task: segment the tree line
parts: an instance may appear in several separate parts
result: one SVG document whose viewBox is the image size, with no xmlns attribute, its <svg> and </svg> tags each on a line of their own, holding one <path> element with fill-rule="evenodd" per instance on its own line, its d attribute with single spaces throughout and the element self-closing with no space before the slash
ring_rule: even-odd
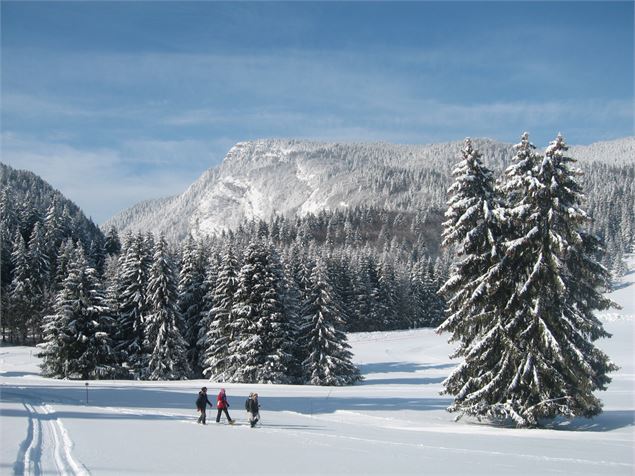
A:
<svg viewBox="0 0 635 476">
<path fill-rule="evenodd" d="M 345 332 L 388 330 L 437 325 L 443 317 L 444 302 L 436 294 L 448 267 L 441 258 L 431 259 L 422 240 L 416 240 L 417 230 L 426 227 L 426 218 L 359 207 L 347 212 L 323 213 L 302 218 L 272 217 L 271 221 L 247 221 L 235 231 L 174 245 L 149 233 L 128 234 L 121 243 L 114 227 L 104 236 L 102 246 L 87 249 L 81 240 L 65 238 L 54 255 L 49 255 L 37 222 L 29 242 L 18 237 L 12 253 L 13 274 L 8 290 L 4 337 L 12 342 L 41 344 L 45 375 L 62 378 L 121 378 L 154 379 L 209 378 L 222 381 L 333 384 L 351 383 L 359 379 L 347 345 Z M 390 216 L 395 232 L 377 226 Z M 42 292 L 32 292 L 37 281 Z"/>
</svg>

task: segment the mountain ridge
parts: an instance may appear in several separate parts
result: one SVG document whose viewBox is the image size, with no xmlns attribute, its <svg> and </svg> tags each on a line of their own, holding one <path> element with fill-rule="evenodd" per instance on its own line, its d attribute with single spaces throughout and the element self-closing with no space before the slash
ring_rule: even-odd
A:
<svg viewBox="0 0 635 476">
<path fill-rule="evenodd" d="M 102 229 L 114 226 L 124 233 L 128 231 L 152 231 L 178 241 L 189 235 L 201 236 L 235 228 L 246 219 L 269 219 L 273 214 L 300 215 L 362 205 L 371 205 L 393 209 L 404 209 L 407 205 L 425 208 L 445 207 L 445 192 L 450 182 L 450 173 L 459 156 L 463 141 L 418 145 L 391 144 L 384 142 L 363 143 L 329 142 L 280 138 L 237 142 L 227 153 L 221 164 L 206 171 L 180 195 L 141 202 L 109 219 L 102 225 Z M 609 141 L 604 141 L 585 146 L 571 146 L 570 154 L 579 159 L 582 166 L 597 162 L 612 164 L 635 162 L 635 136 Z M 485 138 L 477 138 L 472 141 L 483 155 L 489 167 L 500 172 L 514 154 L 512 145 Z"/>
</svg>

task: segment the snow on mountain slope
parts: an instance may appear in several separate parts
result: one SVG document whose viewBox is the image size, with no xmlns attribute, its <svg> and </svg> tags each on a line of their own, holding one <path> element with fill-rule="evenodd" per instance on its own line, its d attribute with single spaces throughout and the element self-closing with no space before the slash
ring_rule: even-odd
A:
<svg viewBox="0 0 635 476">
<path fill-rule="evenodd" d="M 583 161 L 597 161 L 613 165 L 625 163 L 635 163 L 635 137 L 625 137 L 625 138 L 609 141 L 598 142 L 587 146 L 574 146 L 570 148 L 571 155 Z"/>
<path fill-rule="evenodd" d="M 260 140 L 236 144 L 229 152 L 220 166 L 207 171 L 180 196 L 159 200 L 145 202 L 122 212 L 102 225 L 103 230 L 114 224 L 121 232 L 140 230 L 166 234 L 170 238 L 181 239 L 189 233 L 199 236 L 235 227 L 245 219 L 259 218 L 267 219 L 273 214 L 305 214 L 342 207 L 352 207 L 362 204 L 396 208 L 404 196 L 413 197 L 415 205 L 442 206 L 445 202 L 445 189 L 448 183 L 450 170 L 460 150 L 461 142 L 423 146 L 408 146 L 385 144 L 354 144 L 324 143 L 294 140 Z M 500 164 L 507 160 L 510 152 L 509 147 L 489 140 L 481 140 L 476 142 L 492 159 Z"/>
<path fill-rule="evenodd" d="M 169 238 L 179 240 L 191 233 L 198 236 L 234 228 L 246 219 L 269 219 L 273 214 L 298 215 L 360 205 L 397 209 L 424 210 L 434 207 L 444 208 L 452 168 L 460 154 L 463 141 L 428 145 L 398 145 L 383 143 L 352 144 L 270 139 L 238 143 L 229 152 L 220 166 L 207 171 L 180 196 L 144 202 L 120 213 L 102 225 L 103 230 L 114 224 L 122 233 L 139 230 L 165 234 Z M 571 149 L 585 161 L 599 160 L 613 163 L 628 161 L 635 146 L 635 137 Z M 512 146 L 487 139 L 474 139 L 474 144 L 483 154 L 490 168 L 501 170 L 513 154 Z"/>
</svg>

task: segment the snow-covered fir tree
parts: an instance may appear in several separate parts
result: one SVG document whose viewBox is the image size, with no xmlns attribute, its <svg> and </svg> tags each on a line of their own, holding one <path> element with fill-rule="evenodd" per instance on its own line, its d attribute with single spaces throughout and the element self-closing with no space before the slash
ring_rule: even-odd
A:
<svg viewBox="0 0 635 476">
<path fill-rule="evenodd" d="M 56 292 L 60 290 L 64 281 L 68 274 L 68 268 L 75 250 L 75 246 L 72 239 L 66 239 L 61 243 L 57 253 L 56 268 L 54 279 L 52 285 L 53 290 Z"/>
<path fill-rule="evenodd" d="M 355 282 L 356 303 L 353 313 L 349 329 L 356 332 L 363 331 L 376 331 L 382 329 L 384 324 L 385 309 L 381 301 L 380 284 L 379 282 L 380 278 L 376 259 L 370 254 L 366 254 L 361 258 L 359 268 L 359 273 Z"/>
<path fill-rule="evenodd" d="M 219 252 L 210 250 L 202 253 L 203 249 L 199 245 L 199 255 L 204 265 L 203 273 L 204 277 L 201 292 L 202 296 L 201 318 L 197 325 L 198 339 L 196 343 L 198 351 L 198 361 L 197 366 L 201 371 L 207 367 L 206 360 L 206 352 L 209 348 L 210 344 L 208 332 L 211 328 L 214 315 L 211 311 L 216 305 L 216 296 L 215 292 L 217 284 L 221 258 Z"/>
<path fill-rule="evenodd" d="M 57 254 L 64 238 L 63 234 L 64 230 L 61 221 L 61 213 L 59 209 L 58 198 L 57 194 L 55 194 L 50 204 L 44 220 L 44 231 L 47 255 L 48 255 L 49 267 L 52 278 L 57 274 Z"/>
<path fill-rule="evenodd" d="M 106 258 L 108 255 L 105 248 L 105 241 L 100 238 L 96 238 L 91 241 L 88 250 L 87 258 L 88 258 L 90 265 L 94 267 L 99 275 L 103 275 Z"/>
<path fill-rule="evenodd" d="M 118 303 L 117 324 L 117 348 L 120 353 L 120 357 L 134 378 L 140 378 L 145 374 L 146 365 L 144 348 L 145 328 L 145 322 L 148 312 L 148 304 L 147 285 L 151 258 L 146 247 L 146 242 L 142 234 L 128 235 L 125 241 L 125 248 L 119 259 L 119 271 L 117 275 L 116 289 L 113 293 L 116 297 Z"/>
<path fill-rule="evenodd" d="M 116 373 L 116 366 L 109 332 L 112 320 L 106 303 L 104 290 L 96 274 L 95 269 L 89 266 L 81 244 L 75 249 L 68 266 L 67 275 L 56 298 L 53 315 L 46 316 L 43 327 L 44 341 L 40 346 L 41 350 L 43 374 L 50 377 L 63 378 L 99 379 L 113 377 Z"/>
<path fill-rule="evenodd" d="M 452 332 L 451 341 L 460 341 L 463 345 L 455 355 L 461 356 L 469 343 L 480 335 L 492 320 L 493 307 L 489 305 L 482 278 L 494 263 L 499 260 L 500 227 L 496 215 L 500 205 L 495 194 L 493 173 L 482 163 L 482 156 L 473 146 L 471 140 L 467 138 L 462 152 L 462 159 L 456 166 L 453 172 L 455 181 L 448 190 L 449 198 L 443 234 L 443 246 L 455 248 L 458 261 L 453 270 L 452 274 L 439 291 L 443 295 L 447 296 L 447 319 L 438 327 L 437 332 Z M 428 289 L 430 285 L 429 275 L 424 278 Z"/>
<path fill-rule="evenodd" d="M 287 373 L 292 357 L 290 350 L 294 336 L 283 307 L 283 276 L 277 256 L 271 247 L 259 241 L 254 241 L 247 247 L 238 279 L 238 288 L 233 310 L 234 318 L 232 325 L 233 338 L 228 352 L 235 357 L 231 370 L 232 374 L 229 380 L 237 382 L 264 383 L 290 383 Z"/>
<path fill-rule="evenodd" d="M 121 253 L 121 244 L 119 236 L 117 229 L 113 226 L 111 226 L 106 234 L 105 239 L 105 252 L 109 255 L 117 255 Z"/>
<path fill-rule="evenodd" d="M 12 269 L 11 254 L 15 245 L 14 238 L 16 238 L 15 232 L 19 228 L 17 218 L 16 207 L 14 201 L 14 195 L 9 187 L 2 187 L 0 191 L 0 284 L 2 285 L 3 297 L 6 292 L 5 286 L 9 284 L 11 280 L 11 273 Z M 3 337 L 5 337 L 5 329 L 6 323 L 6 319 L 3 323 Z"/>
<path fill-rule="evenodd" d="M 430 259 L 423 259 L 416 262 L 412 267 L 409 274 L 409 294 L 410 298 L 408 314 L 411 318 L 401 327 L 414 327 L 414 328 L 435 326 L 444 321 L 445 302 L 438 294 L 439 288 L 433 267 Z"/>
<path fill-rule="evenodd" d="M 397 294 L 398 289 L 396 279 L 394 266 L 385 258 L 378 263 L 378 292 L 379 290 L 378 308 L 381 319 L 380 327 L 385 329 L 392 330 L 399 328 L 398 317 L 399 298 Z"/>
<path fill-rule="evenodd" d="M 152 264 L 149 274 L 149 280 L 147 292 L 147 316 L 145 320 L 145 340 L 144 344 L 147 354 L 147 366 L 144 377 L 150 380 L 176 380 L 188 378 L 191 372 L 186 353 L 187 345 L 179 330 L 178 322 L 180 318 L 178 306 L 177 279 L 173 261 L 167 249 L 166 239 L 162 235 L 155 244 Z"/>
<path fill-rule="evenodd" d="M 359 372 L 352 362 L 352 356 L 346 335 L 343 331 L 344 323 L 339 316 L 340 312 L 332 298 L 332 290 L 328 280 L 325 265 L 319 261 L 314 267 L 310 279 L 310 286 L 301 309 L 302 323 L 299 333 L 298 343 L 305 353 L 306 357 L 302 363 L 304 382 L 314 385 L 345 385 L 353 383 L 361 379 Z"/>
<path fill-rule="evenodd" d="M 33 287 L 31 278 L 27 251 L 25 242 L 21 233 L 17 229 L 14 241 L 14 248 L 12 252 L 11 259 L 13 266 L 13 277 L 9 289 L 9 300 L 8 325 L 12 332 L 16 334 L 11 340 L 19 342 L 24 345 L 28 337 L 29 320 L 35 311 L 35 306 L 33 302 L 33 298 L 36 293 Z"/>
<path fill-rule="evenodd" d="M 36 342 L 41 340 L 41 327 L 43 315 L 46 311 L 46 307 L 50 298 L 49 292 L 50 274 L 50 262 L 44 229 L 40 224 L 40 222 L 36 222 L 31 234 L 27 252 L 29 273 L 33 295 L 31 297 L 33 306 L 32 313 L 29 317 L 30 332 Z"/>
<path fill-rule="evenodd" d="M 203 259 L 198 252 L 195 241 L 190 237 L 183 247 L 182 251 L 178 290 L 178 301 L 181 318 L 180 328 L 187 345 L 187 352 L 188 362 L 193 373 L 193 377 L 198 378 L 202 370 L 199 362 L 204 349 L 199 346 L 199 336 L 202 330 L 203 313 L 207 311 L 204 298 L 206 289 L 204 284 L 205 278 L 205 271 Z"/>
<path fill-rule="evenodd" d="M 348 257 L 343 251 L 333 256 L 327 261 L 327 268 L 331 277 L 330 281 L 332 286 L 334 295 L 338 303 L 341 314 L 345 324 L 345 331 L 351 331 L 350 323 L 355 312 L 355 288 L 354 283 L 355 271 L 352 267 Z"/>
<path fill-rule="evenodd" d="M 238 286 L 238 277 L 239 265 L 231 247 L 228 247 L 223 255 L 211 298 L 214 304 L 206 320 L 207 326 L 204 338 L 202 340 L 202 345 L 204 349 L 204 366 L 203 375 L 211 380 L 223 382 L 232 376 L 232 369 L 236 368 L 234 357 L 230 352 L 230 344 L 234 339 L 232 325 L 234 320 L 235 302 Z"/>
<path fill-rule="evenodd" d="M 544 156 L 538 155 L 524 133 L 513 163 L 508 169 L 502 190 L 506 195 L 508 208 L 502 223 L 501 259 L 491 267 L 483 280 L 492 306 L 491 318 L 461 352 L 466 360 L 444 381 L 445 391 L 456 398 L 449 410 L 469 415 L 502 419 L 510 418 L 519 426 L 536 426 L 545 418 L 582 416 L 591 417 L 601 412 L 601 402 L 592 392 L 606 388 L 610 380 L 606 374 L 616 369 L 607 356 L 592 344 L 595 339 L 609 336 L 591 312 L 595 308 L 604 308 L 611 304 L 594 293 L 590 303 L 581 292 L 595 287 L 602 278 L 593 264 L 580 228 L 588 218 L 580 205 L 582 197 L 575 176 L 577 171 L 571 168 L 572 159 L 565 156 L 566 146 L 560 136 L 549 147 Z"/>
<path fill-rule="evenodd" d="M 304 278 L 306 269 L 304 265 L 314 266 L 314 260 L 301 255 L 299 247 L 293 246 L 282 259 L 284 272 L 284 307 L 290 326 L 290 333 L 293 337 L 293 342 L 298 342 L 301 320 L 300 311 L 301 303 L 306 292 L 306 288 Z M 293 382 L 303 382 L 302 368 L 301 364 L 305 357 L 303 349 L 298 344 L 291 346 L 291 363 L 288 370 L 288 374 Z"/>
</svg>

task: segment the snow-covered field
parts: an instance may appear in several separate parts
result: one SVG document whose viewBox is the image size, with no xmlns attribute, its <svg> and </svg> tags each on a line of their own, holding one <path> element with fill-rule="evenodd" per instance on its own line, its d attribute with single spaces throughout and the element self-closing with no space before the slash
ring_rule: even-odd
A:
<svg viewBox="0 0 635 476">
<path fill-rule="evenodd" d="M 602 316 L 614 338 L 597 342 L 620 367 L 607 391 L 600 394 L 605 404 L 604 414 L 592 420 L 581 419 L 560 422 L 547 429 L 518 430 L 465 420 L 457 422 L 444 410 L 451 400 L 439 394 L 441 382 L 455 364 L 447 355 L 452 351 L 445 338 L 427 330 L 356 334 L 350 336 L 356 360 L 366 378 L 362 384 L 345 388 L 298 386 L 225 384 L 236 426 L 214 423 L 215 411 L 208 413 L 208 426 L 197 425 L 194 404 L 199 387 L 208 385 L 212 400 L 220 385 L 204 381 L 170 382 L 91 381 L 87 387 L 84 382 L 57 381 L 41 377 L 32 347 L 0 347 L 0 474 L 223 474 L 232 473 L 257 474 L 566 474 L 634 474 L 634 400 L 633 317 L 635 313 L 635 273 L 630 272 L 621 288 L 611 295 L 624 309 Z M 250 429 L 243 406 L 246 395 L 254 390 L 260 394 L 262 426 Z"/>
</svg>

